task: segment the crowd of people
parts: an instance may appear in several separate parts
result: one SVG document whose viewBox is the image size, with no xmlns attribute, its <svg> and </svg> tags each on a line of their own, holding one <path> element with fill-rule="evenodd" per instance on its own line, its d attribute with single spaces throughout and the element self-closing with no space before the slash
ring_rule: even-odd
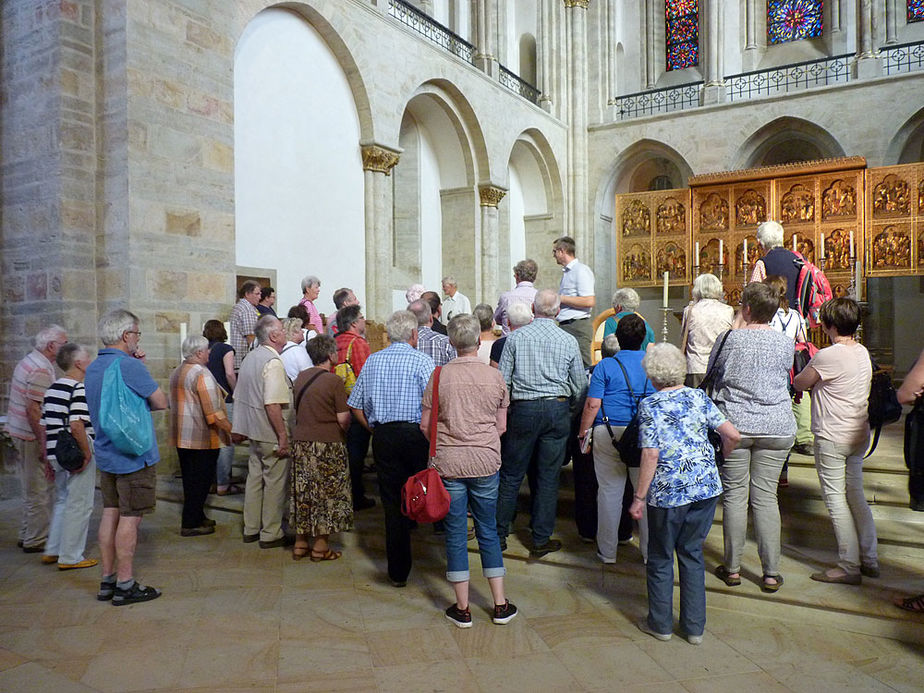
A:
<svg viewBox="0 0 924 693">
<path fill-rule="evenodd" d="M 292 558 L 326 563 L 342 557 L 331 536 L 352 529 L 355 513 L 375 506 L 362 481 L 370 445 L 382 511 L 388 581 L 397 588 L 406 586 L 413 565 L 412 521 L 401 513 L 401 488 L 410 476 L 432 464 L 450 495 L 449 513 L 434 529 L 444 537 L 448 578 L 455 596 L 445 615 L 457 627 L 470 627 L 468 542 L 475 538 L 494 604 L 492 622 L 507 624 L 518 612 L 505 593 L 503 552 L 514 529 L 522 481 L 530 479 L 528 554 L 535 560 L 563 548 L 555 534 L 561 468 L 573 459 L 575 476 L 579 533 L 595 545 L 602 564 L 616 563 L 618 547 L 630 539 L 634 518 L 647 574 L 649 612 L 638 628 L 662 641 L 671 638 L 674 555 L 680 570 L 680 630 L 692 645 L 702 642 L 706 613 L 704 545 L 720 498 L 723 509 L 724 558 L 714 574 L 728 586 L 741 585 L 749 504 L 752 512 L 764 593 L 777 592 L 785 583 L 779 567 L 781 524 L 777 494 L 791 450 L 810 444 L 840 553 L 835 567 L 811 574 L 813 580 L 850 584 L 879 575 L 875 525 L 863 494 L 861 462 L 870 438 L 866 407 L 872 371 L 868 351 L 853 338 L 859 323 L 858 305 L 845 297 L 824 304 L 819 318 L 830 343 L 791 380 L 795 342 L 809 340 L 806 327 L 791 298 L 780 224 L 765 222 L 758 231 L 764 266 L 743 291 L 739 313 L 724 303 L 721 282 L 710 274 L 698 276 L 683 320 L 681 348 L 656 342 L 633 289 L 619 289 L 612 298 L 613 314 L 605 323 L 600 362 L 592 366 L 594 275 L 577 257 L 573 238 L 556 238 L 551 254 L 563 272 L 559 288 L 536 288 L 537 262 L 528 258 L 513 266 L 514 287 L 492 304 L 471 305 L 451 276 L 442 279 L 443 296 L 418 284 L 407 289 L 407 308 L 394 312 L 385 323 L 389 346 L 372 353 L 361 307 L 349 287 L 333 292 L 336 315 L 327 321 L 315 305 L 322 282 L 312 275 L 301 281 L 302 299 L 281 319 L 274 310 L 275 289 L 246 280 L 230 315 L 230 335 L 218 319 L 185 339 L 166 394 L 146 369 L 139 317 L 120 308 L 99 320 L 100 350 L 95 360 L 58 325 L 43 329 L 13 375 L 7 424 L 22 465 L 23 514 L 19 546 L 63 570 L 102 566 L 98 598 L 119 606 L 158 598 L 161 591 L 136 581 L 133 560 L 140 519 L 154 509 L 158 446 L 149 412 L 169 408 L 169 445 L 176 448 L 184 491 L 180 536 L 199 537 L 215 533 L 215 522 L 204 513 L 208 493 L 244 494 L 242 541 L 267 549 L 290 547 Z M 99 560 L 85 556 L 97 467 L 103 502 Z M 58 462 L 63 439 L 74 438 L 83 460 L 70 470 Z M 907 403 L 922 395 L 919 366 L 899 394 Z M 624 459 L 615 444 L 637 434 L 640 460 Z M 234 446 L 247 446 L 247 476 L 233 477 Z M 903 599 L 902 608 L 924 610 L 923 596 Z M 132 403 L 142 402 L 145 416 L 133 419 Z"/>
</svg>

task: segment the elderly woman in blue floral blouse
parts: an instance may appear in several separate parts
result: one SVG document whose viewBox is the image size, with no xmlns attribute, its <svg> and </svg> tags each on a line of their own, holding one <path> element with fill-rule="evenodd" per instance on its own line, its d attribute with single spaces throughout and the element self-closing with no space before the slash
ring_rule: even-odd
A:
<svg viewBox="0 0 924 693">
<path fill-rule="evenodd" d="M 707 438 L 708 428 L 716 429 L 721 436 L 724 454 L 729 454 L 736 446 L 741 435 L 701 390 L 685 387 L 686 361 L 678 348 L 667 342 L 650 346 L 642 364 L 656 391 L 641 403 L 639 409 L 639 442 L 642 452 L 639 480 L 629 514 L 639 519 L 646 501 L 649 528 L 647 574 L 649 613 L 638 625 L 641 630 L 659 640 L 670 640 L 672 632 L 673 555 L 677 554 L 680 583 L 680 627 L 690 644 L 701 644 L 705 625 L 706 607 L 703 544 L 711 526 L 718 497 L 722 488 L 713 450 Z"/>
</svg>

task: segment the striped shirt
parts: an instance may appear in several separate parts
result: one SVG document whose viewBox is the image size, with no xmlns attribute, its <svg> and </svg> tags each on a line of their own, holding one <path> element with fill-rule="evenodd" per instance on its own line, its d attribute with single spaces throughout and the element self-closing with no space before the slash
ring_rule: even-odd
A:
<svg viewBox="0 0 924 693">
<path fill-rule="evenodd" d="M 418 336 L 417 349 L 432 358 L 436 366 L 442 366 L 458 356 L 456 350 L 450 343 L 448 336 L 437 333 L 429 327 L 423 326 L 418 327 Z"/>
<path fill-rule="evenodd" d="M 399 422 L 419 423 L 421 418 L 421 398 L 435 367 L 432 359 L 404 342 L 393 343 L 386 348 L 371 355 L 361 371 L 348 400 L 349 407 L 363 411 L 370 426 L 386 423 Z"/>
<path fill-rule="evenodd" d="M 216 449 L 222 446 L 216 421 L 227 420 L 222 393 L 210 371 L 203 365 L 183 362 L 173 373 L 170 380 L 170 445 L 185 449 Z"/>
<path fill-rule="evenodd" d="M 46 430 L 46 456 L 51 461 L 56 461 L 54 453 L 57 441 L 58 433 L 73 422 L 83 421 L 88 440 L 91 446 L 94 434 L 90 419 L 83 383 L 68 377 L 62 377 L 53 383 L 45 393 L 42 410 L 42 422 Z"/>
<path fill-rule="evenodd" d="M 234 352 L 234 367 L 235 371 L 239 370 L 241 362 L 251 348 L 246 339 L 246 335 L 255 335 L 255 326 L 260 316 L 255 307 L 243 297 L 231 310 L 230 321 L 230 342 Z M 254 339 L 253 345 L 257 344 Z"/>
<path fill-rule="evenodd" d="M 533 322 L 509 334 L 499 364 L 499 369 L 510 389 L 512 401 L 541 399 L 551 397 L 578 397 L 587 385 L 581 356 L 576 339 L 558 326 L 553 319 L 536 317 Z"/>
<path fill-rule="evenodd" d="M 33 350 L 18 363 L 13 372 L 7 414 L 7 429 L 11 436 L 24 440 L 31 441 L 36 439 L 27 417 L 27 408 L 30 401 L 41 403 L 46 391 L 55 379 L 55 371 L 50 361 L 39 351 Z"/>
</svg>

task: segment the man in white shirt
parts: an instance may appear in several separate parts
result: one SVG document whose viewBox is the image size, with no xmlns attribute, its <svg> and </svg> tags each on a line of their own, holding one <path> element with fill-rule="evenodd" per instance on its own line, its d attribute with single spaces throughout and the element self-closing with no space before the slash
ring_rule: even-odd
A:
<svg viewBox="0 0 924 693">
<path fill-rule="evenodd" d="M 560 327 L 577 339 L 585 369 L 590 367 L 590 347 L 592 340 L 592 326 L 591 313 L 595 303 L 594 287 L 595 281 L 593 272 L 588 266 L 578 261 L 575 256 L 576 246 L 572 237 L 564 236 L 554 240 L 552 253 L 553 257 L 562 268 L 563 274 L 560 284 L 559 293 L 561 297 L 561 309 L 557 319 Z"/>
<path fill-rule="evenodd" d="M 465 295 L 458 291 L 456 278 L 451 276 L 447 276 L 442 279 L 442 286 L 445 297 L 442 303 L 443 313 L 447 324 L 454 315 L 463 314 L 472 314 L 472 307 L 470 301 Z"/>
</svg>

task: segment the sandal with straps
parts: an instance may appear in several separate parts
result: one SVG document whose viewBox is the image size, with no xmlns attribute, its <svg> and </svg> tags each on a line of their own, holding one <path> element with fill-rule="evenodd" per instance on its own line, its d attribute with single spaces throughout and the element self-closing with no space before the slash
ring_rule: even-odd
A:
<svg viewBox="0 0 924 693">
<path fill-rule="evenodd" d="M 311 551 L 310 560 L 314 562 L 331 561 L 339 559 L 342 555 L 342 552 L 338 551 L 334 551 L 328 548 L 326 551 L 322 552 Z"/>
<path fill-rule="evenodd" d="M 774 593 L 778 591 L 784 583 L 783 575 L 776 574 L 778 575 L 764 574 L 762 579 L 761 590 L 766 593 Z M 768 578 L 777 581 L 774 583 L 767 582 Z"/>
<path fill-rule="evenodd" d="M 716 577 L 723 581 L 726 585 L 731 587 L 741 585 L 740 573 L 733 577 L 724 565 L 720 565 L 715 568 L 714 573 Z"/>
<path fill-rule="evenodd" d="M 924 613 L 924 594 L 914 596 L 905 598 L 897 598 L 894 603 L 898 608 L 915 613 Z"/>
<path fill-rule="evenodd" d="M 293 560 L 297 561 L 309 556 L 309 546 L 306 544 L 303 545 L 299 544 L 294 544 L 292 551 L 292 556 Z"/>
</svg>

